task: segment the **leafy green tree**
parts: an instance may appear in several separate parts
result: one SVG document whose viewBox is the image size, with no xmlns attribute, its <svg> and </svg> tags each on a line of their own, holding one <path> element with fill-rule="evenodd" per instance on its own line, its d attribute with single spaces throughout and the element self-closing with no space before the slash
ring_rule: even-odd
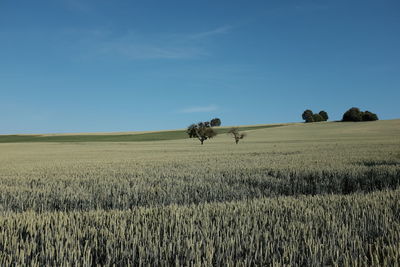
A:
<svg viewBox="0 0 400 267">
<path fill-rule="evenodd" d="M 312 111 L 308 109 L 309 110 L 305 110 L 302 115 L 303 121 L 304 119 L 306 123 L 312 122 L 314 121 L 313 117 L 313 113 Z"/>
<path fill-rule="evenodd" d="M 187 131 L 186 131 L 189 136 L 189 138 L 198 138 L 202 145 L 205 140 L 215 137 L 217 133 L 211 126 L 210 122 L 198 122 L 200 123 L 190 125 L 187 129 Z"/>
<path fill-rule="evenodd" d="M 328 114 L 326 111 L 323 110 L 319 112 L 319 114 L 323 119 L 323 121 L 327 121 L 329 119 Z"/>
<path fill-rule="evenodd" d="M 363 120 L 362 115 L 362 113 L 359 108 L 355 107 L 352 107 L 352 108 L 348 110 L 344 113 L 342 121 L 349 121 L 358 122 Z"/>
<path fill-rule="evenodd" d="M 238 144 L 239 140 L 244 138 L 247 135 L 244 133 L 240 133 L 239 128 L 237 127 L 232 127 L 232 128 L 228 130 L 228 134 L 231 134 L 232 135 L 234 139 L 236 144 Z"/>
<path fill-rule="evenodd" d="M 324 118 L 319 114 L 313 114 L 312 117 L 313 117 L 313 121 L 315 122 L 319 122 L 324 121 Z"/>
<path fill-rule="evenodd" d="M 212 127 L 217 126 L 221 126 L 221 120 L 219 118 L 215 118 L 211 120 L 210 123 Z"/>
<path fill-rule="evenodd" d="M 374 121 L 379 120 L 377 115 L 376 114 L 369 111 L 366 111 L 362 113 L 362 120 L 365 121 Z"/>
</svg>

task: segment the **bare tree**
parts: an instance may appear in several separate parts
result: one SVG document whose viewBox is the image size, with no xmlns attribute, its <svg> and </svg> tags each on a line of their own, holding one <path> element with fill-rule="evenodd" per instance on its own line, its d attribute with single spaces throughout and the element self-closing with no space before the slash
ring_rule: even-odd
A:
<svg viewBox="0 0 400 267">
<path fill-rule="evenodd" d="M 218 133 L 211 127 L 210 122 L 198 122 L 200 123 L 190 125 L 187 129 L 187 131 L 186 131 L 189 136 L 189 138 L 198 138 L 200 141 L 202 146 L 205 140 L 215 137 Z"/>
<path fill-rule="evenodd" d="M 233 128 L 229 129 L 228 134 L 231 134 L 235 140 L 235 143 L 238 144 L 240 139 L 243 139 L 246 135 L 245 133 L 241 133 L 239 132 L 239 128 L 237 127 L 231 127 Z"/>
</svg>

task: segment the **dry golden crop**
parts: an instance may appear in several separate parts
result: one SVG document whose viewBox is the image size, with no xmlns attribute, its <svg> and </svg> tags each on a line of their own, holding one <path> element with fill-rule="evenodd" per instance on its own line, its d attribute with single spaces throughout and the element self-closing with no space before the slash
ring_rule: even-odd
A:
<svg viewBox="0 0 400 267">
<path fill-rule="evenodd" d="M 247 138 L 237 146 L 228 135 L 221 135 L 202 146 L 193 139 L 155 142 L 11 143 L 0 144 L 0 265 L 143 265 L 215 265 L 297 265 L 310 266 L 379 265 L 394 266 L 400 263 L 400 212 L 399 208 L 400 162 L 400 120 L 366 123 L 321 123 L 308 125 L 300 124 L 247 131 Z"/>
</svg>

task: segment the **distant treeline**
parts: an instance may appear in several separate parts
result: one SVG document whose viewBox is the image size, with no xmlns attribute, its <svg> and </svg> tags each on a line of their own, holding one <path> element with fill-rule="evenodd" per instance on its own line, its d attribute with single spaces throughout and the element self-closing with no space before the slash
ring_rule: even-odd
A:
<svg viewBox="0 0 400 267">
<path fill-rule="evenodd" d="M 323 110 L 318 113 L 314 114 L 311 110 L 308 109 L 304 111 L 302 115 L 303 120 L 308 123 L 309 122 L 314 122 L 327 121 L 329 117 L 328 116 L 327 112 L 323 111 Z"/>
<path fill-rule="evenodd" d="M 358 108 L 356 107 L 352 107 L 343 114 L 342 121 L 346 122 L 347 121 L 357 122 L 364 121 L 374 121 L 378 120 L 378 115 L 369 111 L 362 111 Z M 327 112 L 322 110 L 318 113 L 314 114 L 311 110 L 308 109 L 303 112 L 302 117 L 302 118 L 306 123 L 315 122 L 327 121 L 329 117 Z"/>
</svg>

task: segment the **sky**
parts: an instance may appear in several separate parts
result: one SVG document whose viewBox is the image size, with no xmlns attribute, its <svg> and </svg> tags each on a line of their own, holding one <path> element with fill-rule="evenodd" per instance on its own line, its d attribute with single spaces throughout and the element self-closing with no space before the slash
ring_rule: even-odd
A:
<svg viewBox="0 0 400 267">
<path fill-rule="evenodd" d="M 301 114 L 306 109 L 327 111 L 331 120 L 340 120 L 347 108 L 356 107 L 377 113 L 380 119 L 400 118 L 400 4 L 398 0 L 295 1 L 279 0 L 273 1 L 205 0 L 201 1 L 151 0 L 142 1 L 110 0 L 0 0 L 0 134 L 131 131 L 173 129 L 185 128 L 192 123 L 219 117 L 224 125 L 264 124 L 301 121 Z"/>
</svg>

